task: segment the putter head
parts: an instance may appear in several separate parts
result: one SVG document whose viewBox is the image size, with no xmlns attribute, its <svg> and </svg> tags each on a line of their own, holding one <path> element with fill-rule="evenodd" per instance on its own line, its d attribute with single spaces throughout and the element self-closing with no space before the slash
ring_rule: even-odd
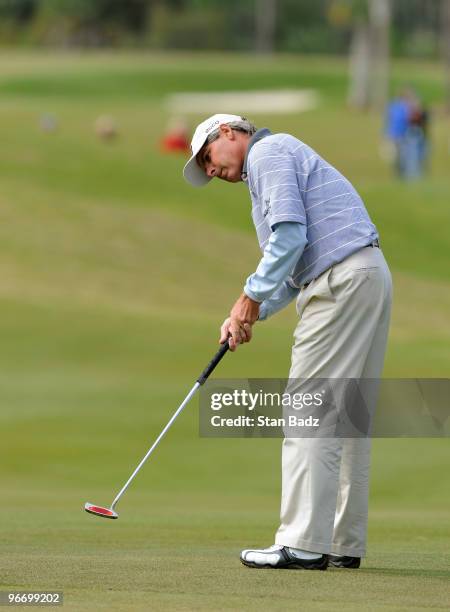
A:
<svg viewBox="0 0 450 612">
<path fill-rule="evenodd" d="M 92 514 L 105 518 L 113 519 L 117 519 L 118 515 L 115 511 L 110 508 L 106 508 L 95 505 L 90 503 L 86 503 L 84 507 L 85 511 Z"/>
</svg>

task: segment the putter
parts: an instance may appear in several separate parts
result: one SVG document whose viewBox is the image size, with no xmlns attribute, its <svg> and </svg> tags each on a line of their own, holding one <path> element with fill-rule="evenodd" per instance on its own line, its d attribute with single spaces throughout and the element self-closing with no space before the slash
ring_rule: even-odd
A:
<svg viewBox="0 0 450 612">
<path fill-rule="evenodd" d="M 229 349 L 229 344 L 227 340 L 219 350 L 197 379 L 195 384 L 159 435 L 153 444 L 122 488 L 116 496 L 110 507 L 103 507 L 89 503 L 85 504 L 84 508 L 86 512 L 105 518 L 114 519 L 118 519 L 118 514 L 115 509 L 118 502 L 127 489 L 130 484 L 171 426 L 181 412 L 196 392 L 199 387 L 205 382 Z"/>
</svg>

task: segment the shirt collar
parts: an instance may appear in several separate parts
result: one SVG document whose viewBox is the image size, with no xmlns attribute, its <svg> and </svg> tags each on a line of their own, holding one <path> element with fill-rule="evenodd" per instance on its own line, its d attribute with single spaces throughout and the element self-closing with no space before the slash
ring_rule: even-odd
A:
<svg viewBox="0 0 450 612">
<path fill-rule="evenodd" d="M 272 134 L 268 128 L 261 128 L 256 131 L 252 136 L 249 141 L 248 146 L 244 160 L 241 175 L 241 179 L 245 182 L 247 181 L 247 177 L 248 173 L 247 169 L 248 157 L 251 149 L 257 142 L 266 137 Z"/>
</svg>

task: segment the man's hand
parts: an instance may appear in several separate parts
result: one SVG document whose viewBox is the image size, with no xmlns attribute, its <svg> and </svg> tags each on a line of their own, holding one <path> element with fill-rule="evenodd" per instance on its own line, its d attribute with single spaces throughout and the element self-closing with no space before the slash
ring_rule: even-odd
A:
<svg viewBox="0 0 450 612">
<path fill-rule="evenodd" d="M 230 335 L 229 342 L 230 350 L 234 351 L 240 343 L 250 342 L 252 335 L 252 325 L 257 321 L 259 313 L 259 308 L 260 304 L 256 302 L 243 293 L 234 305 L 230 313 L 230 317 L 225 320 L 221 328 L 221 332 L 220 343 L 224 343 Z"/>
</svg>

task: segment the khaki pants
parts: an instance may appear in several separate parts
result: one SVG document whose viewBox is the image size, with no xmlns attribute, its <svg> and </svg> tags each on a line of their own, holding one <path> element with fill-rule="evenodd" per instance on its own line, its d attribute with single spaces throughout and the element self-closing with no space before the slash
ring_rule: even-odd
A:
<svg viewBox="0 0 450 612">
<path fill-rule="evenodd" d="M 380 378 L 382 373 L 389 323 L 392 294 L 392 282 L 388 267 L 380 248 L 366 247 L 329 269 L 300 292 L 297 302 L 297 312 L 300 319 L 294 334 L 290 378 Z M 314 552 L 363 557 L 366 550 L 370 453 L 370 440 L 366 438 L 284 438 L 282 452 L 282 483 L 281 524 L 276 535 L 275 543 Z"/>
</svg>

